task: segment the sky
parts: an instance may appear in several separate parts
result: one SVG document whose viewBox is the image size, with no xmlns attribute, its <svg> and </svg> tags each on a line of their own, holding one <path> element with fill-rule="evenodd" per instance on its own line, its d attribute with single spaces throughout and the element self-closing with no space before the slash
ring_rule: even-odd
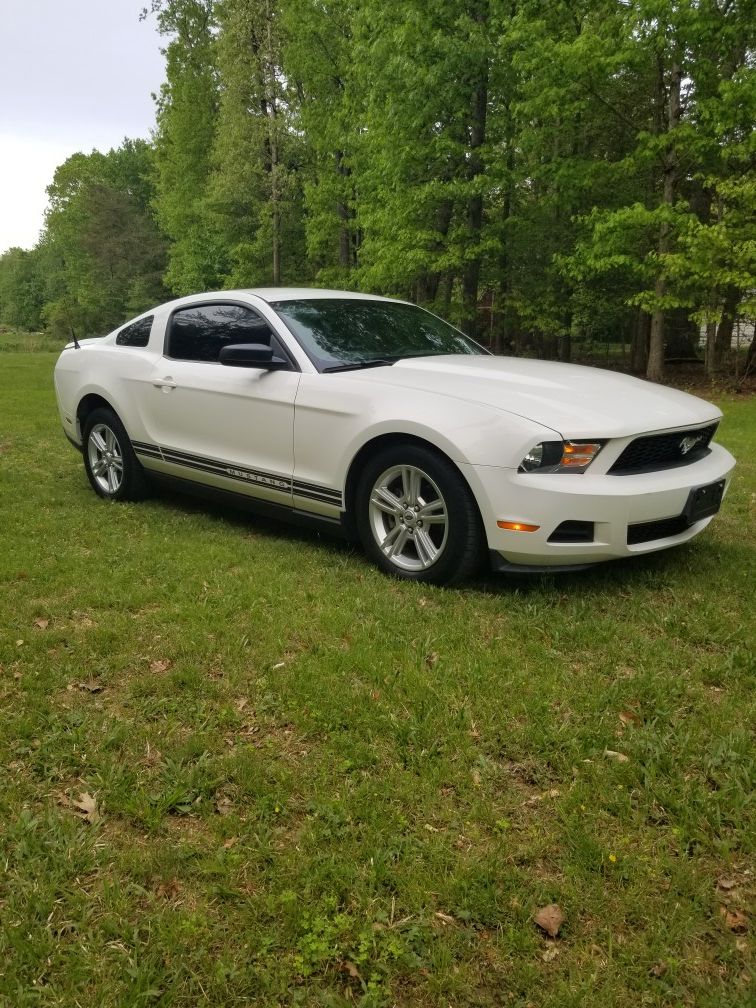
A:
<svg viewBox="0 0 756 1008">
<path fill-rule="evenodd" d="M 148 138 L 155 124 L 155 107 L 151 94 L 158 91 L 164 78 L 164 64 L 154 16 L 141 23 L 138 16 L 149 0 L 0 0 L 0 253 L 12 246 L 31 248 L 38 239 L 47 202 L 46 187 L 51 183 L 55 168 L 76 151 L 107 150 L 120 144 L 124 138 Z"/>
</svg>

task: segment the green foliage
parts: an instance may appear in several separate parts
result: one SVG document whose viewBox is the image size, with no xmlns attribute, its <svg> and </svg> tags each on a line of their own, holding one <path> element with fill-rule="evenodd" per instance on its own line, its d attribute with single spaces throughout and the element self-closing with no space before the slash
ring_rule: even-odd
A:
<svg viewBox="0 0 756 1008">
<path fill-rule="evenodd" d="M 215 7 L 213 0 L 153 0 L 152 11 L 157 14 L 159 31 L 170 40 L 166 48 L 166 80 L 158 98 L 155 144 L 155 208 L 159 225 L 170 240 L 165 281 L 170 290 L 179 295 L 221 286 L 220 279 L 228 270 L 228 252 L 213 227 L 206 199 L 206 189 L 212 166 L 212 153 L 217 121 L 219 84 L 216 66 Z"/>
<path fill-rule="evenodd" d="M 0 323 L 30 331 L 39 329 L 42 321 L 41 314 L 44 301 L 44 279 L 41 267 L 39 250 L 26 251 L 20 248 L 11 248 L 0 257 Z"/>
<path fill-rule="evenodd" d="M 296 95 L 286 80 L 282 65 L 282 44 L 279 5 L 271 0 L 224 0 L 218 4 L 217 60 L 222 87 L 206 204 L 211 213 L 214 231 L 228 258 L 226 285 L 244 287 L 304 279 L 302 248 L 304 243 L 301 186 L 298 170 L 302 143 L 292 128 L 291 107 Z"/>
<path fill-rule="evenodd" d="M 166 41 L 166 81 L 157 100 L 157 124 L 148 171 L 134 153 L 78 155 L 60 169 L 51 191 L 50 232 L 35 253 L 9 252 L 0 261 L 0 309 L 14 325 L 52 324 L 87 329 L 148 300 L 155 279 L 137 254 L 130 292 L 124 270 L 138 243 L 158 263 L 154 217 L 166 248 L 162 281 L 175 294 L 232 286 L 321 284 L 409 297 L 430 307 L 501 351 L 568 358 L 572 339 L 632 342 L 634 367 L 661 378 L 665 343 L 671 354 L 692 355 L 699 322 L 718 327 L 710 368 L 719 366 L 736 316 L 752 314 L 756 284 L 753 255 L 756 4 L 753 0 L 606 0 L 548 4 L 524 0 L 152 0 L 150 11 Z"/>
<path fill-rule="evenodd" d="M 45 278 L 45 304 L 42 314 L 48 325 L 62 337 L 100 334 L 165 297 L 162 277 L 165 267 L 165 244 L 157 229 L 151 213 L 152 150 L 146 142 L 125 140 L 121 147 L 104 154 L 95 151 L 91 155 L 75 154 L 59 167 L 48 190 L 49 200 L 45 230 L 37 253 Z"/>
</svg>

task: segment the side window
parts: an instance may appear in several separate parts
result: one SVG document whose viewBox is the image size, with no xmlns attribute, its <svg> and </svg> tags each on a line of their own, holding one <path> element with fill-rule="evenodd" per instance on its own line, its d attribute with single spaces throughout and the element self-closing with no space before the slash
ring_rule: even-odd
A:
<svg viewBox="0 0 756 1008">
<path fill-rule="evenodd" d="M 148 344 L 154 316 L 149 316 L 133 323 L 123 328 L 118 334 L 116 340 L 117 345 L 124 346 L 145 348 Z"/>
<path fill-rule="evenodd" d="M 173 359 L 208 362 L 217 362 L 221 348 L 229 344 L 259 343 L 270 344 L 274 334 L 266 321 L 246 306 L 227 304 L 214 304 L 193 306 L 176 310 L 171 319 L 166 355 Z"/>
</svg>

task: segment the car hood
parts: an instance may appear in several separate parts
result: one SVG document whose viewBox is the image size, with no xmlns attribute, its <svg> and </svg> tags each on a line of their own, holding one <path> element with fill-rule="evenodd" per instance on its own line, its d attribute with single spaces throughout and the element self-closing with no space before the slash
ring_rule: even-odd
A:
<svg viewBox="0 0 756 1008">
<path fill-rule="evenodd" d="M 391 366 L 350 372 L 350 377 L 362 381 L 433 393 L 482 404 L 532 420 L 556 431 L 566 438 L 595 437 L 621 437 L 639 433 L 698 425 L 718 419 L 722 415 L 716 407 L 691 395 L 622 374 L 589 367 L 517 358 L 490 356 L 449 355 L 400 360 Z"/>
</svg>

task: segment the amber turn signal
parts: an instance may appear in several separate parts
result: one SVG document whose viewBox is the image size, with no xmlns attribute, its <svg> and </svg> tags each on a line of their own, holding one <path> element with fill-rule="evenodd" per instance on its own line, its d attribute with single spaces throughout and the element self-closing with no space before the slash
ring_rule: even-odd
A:
<svg viewBox="0 0 756 1008">
<path fill-rule="evenodd" d="M 559 468 L 565 469 L 580 468 L 587 467 L 602 448 L 602 443 L 576 443 L 566 442 L 563 447 L 563 453 Z"/>
<path fill-rule="evenodd" d="M 536 532 L 541 526 L 521 522 L 501 520 L 496 522 L 498 527 L 506 530 L 522 532 Z"/>
</svg>

